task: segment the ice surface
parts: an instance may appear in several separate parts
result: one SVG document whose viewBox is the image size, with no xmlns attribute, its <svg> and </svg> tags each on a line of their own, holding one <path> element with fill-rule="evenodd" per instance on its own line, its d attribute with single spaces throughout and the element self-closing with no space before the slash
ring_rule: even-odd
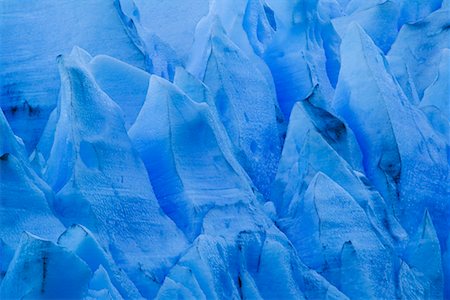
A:
<svg viewBox="0 0 450 300">
<path fill-rule="evenodd" d="M 120 294 L 115 288 L 112 284 L 108 275 L 105 269 L 101 265 L 93 276 L 89 284 L 89 294 L 87 298 L 94 299 L 123 299 Z"/>
<path fill-rule="evenodd" d="M 448 92 L 450 89 L 450 49 L 442 49 L 438 72 L 436 78 L 424 92 L 424 95 L 419 106 L 427 116 L 430 122 L 437 131 L 448 137 L 450 133 L 449 125 L 450 119 L 450 95 Z"/>
<path fill-rule="evenodd" d="M 240 151 L 237 158 L 249 175 L 256 187 L 266 196 L 269 192 L 270 183 L 275 175 L 277 162 L 281 151 L 281 140 L 278 136 L 277 122 L 283 122 L 276 118 L 275 94 L 256 65 L 249 60 L 244 53 L 231 42 L 220 28 L 215 27 L 211 34 L 211 53 L 208 60 L 204 77 L 204 83 L 209 87 L 214 99 L 219 116 L 227 131 L 233 146 Z M 235 89 L 239 82 L 248 82 L 245 89 Z"/>
<path fill-rule="evenodd" d="M 443 0 L 412 0 L 414 1 L 408 0 L 401 0 L 402 6 L 401 13 L 399 21 L 399 25 L 402 25 L 406 23 L 414 23 L 423 19 L 431 13 L 436 10 L 440 8 Z"/>
<path fill-rule="evenodd" d="M 449 172 L 446 147 L 446 140 L 433 130 L 423 113 L 410 104 L 391 72 L 385 57 L 359 25 L 352 22 L 341 44 L 342 66 L 335 96 L 335 106 L 340 115 L 345 119 L 353 130 L 363 153 L 364 167 L 367 176 L 388 202 L 392 203 L 396 215 L 409 233 L 413 232 L 420 222 L 423 211 L 427 208 L 435 220 L 438 234 L 442 240 L 450 226 L 447 221 L 450 212 L 448 199 L 449 195 L 448 185 L 441 183 L 448 182 Z"/>
<path fill-rule="evenodd" d="M 106 287 L 100 285 L 100 289 L 96 287 L 96 290 L 101 290 L 105 288 L 115 294 L 115 290 L 122 295 L 124 299 L 133 299 L 141 297 L 140 293 L 122 269 L 118 268 L 110 254 L 105 251 L 95 238 L 93 234 L 86 228 L 81 225 L 71 225 L 58 239 L 58 245 L 59 245 L 72 252 L 82 259 L 89 267 L 95 278 L 98 271 L 98 277 L 103 278 L 100 282 L 107 280 Z M 99 282 L 100 279 L 94 281 Z M 112 288 L 108 286 L 112 284 Z"/>
<path fill-rule="evenodd" d="M 70 52 L 74 46 L 80 46 L 93 55 L 102 54 L 110 55 L 140 68 L 144 68 L 144 60 L 143 55 L 134 45 L 122 24 L 113 1 L 96 0 L 82 3 L 72 0 L 61 3 L 50 0 L 35 2 L 20 2 L 7 0 L 2 1 L 0 15 L 2 26 L 2 47 L 0 47 L 0 65 L 1 89 L 0 104 L 15 133 L 23 139 L 27 148 L 30 152 L 36 144 L 51 111 L 57 103 L 59 86 L 58 71 L 55 60 L 57 55 Z"/>
<path fill-rule="evenodd" d="M 445 287 L 444 296 L 448 298 L 450 295 L 450 285 L 449 281 L 450 275 L 450 233 L 447 238 L 447 239 L 445 247 L 441 247 L 445 249 L 446 249 L 444 254 L 443 255 L 443 260 L 442 262 L 444 275 L 445 283 Z"/>
<path fill-rule="evenodd" d="M 278 101 L 285 116 L 288 119 L 293 106 L 297 101 L 305 99 L 318 84 L 328 100 L 330 100 L 333 93 L 330 82 L 335 80 L 339 69 L 339 60 L 333 48 L 337 45 L 337 36 L 328 20 L 322 21 L 318 14 L 318 1 L 311 0 L 307 1 L 269 1 L 277 15 L 277 31 L 274 37 L 274 41 L 270 44 L 264 56 L 267 64 L 271 70 L 276 87 Z M 327 43 L 322 42 L 326 35 Z"/>
<path fill-rule="evenodd" d="M 202 218 L 212 205 L 222 206 L 240 202 L 248 202 L 254 197 L 250 181 L 234 157 L 231 146 L 223 136 L 224 132 L 218 128 L 217 123 L 207 104 L 195 102 L 176 86 L 160 77 L 152 76 L 146 101 L 135 123 L 129 131 L 133 143 L 143 159 L 155 190 L 156 195 L 163 209 L 187 235 L 190 239 L 194 239 L 200 232 Z"/>
<path fill-rule="evenodd" d="M 88 266 L 77 256 L 52 242 L 41 239 L 28 233 L 23 233 L 20 244 L 13 258 L 6 275 L 0 287 L 0 297 L 4 299 L 27 298 L 35 299 L 39 298 L 70 299 L 80 299 L 86 294 L 91 274 Z M 64 270 L 64 274 L 62 277 L 62 270 Z"/>
<path fill-rule="evenodd" d="M 0 256 L 0 298 L 121 299 L 442 299 L 450 298 L 450 105 L 449 0 L 159 0 L 26 1 L 0 0 Z"/>
<path fill-rule="evenodd" d="M 250 183 L 234 157 L 231 148 L 215 125 L 214 116 L 206 103 L 201 101 L 195 102 L 174 85 L 164 79 L 152 76 L 148 97 L 136 122 L 130 130 L 130 136 L 144 159 L 158 198 L 164 210 L 193 241 L 190 248 L 170 271 L 158 294 L 158 298 L 187 297 L 212 299 L 231 298 L 248 293 L 266 298 L 302 297 L 304 293 L 328 293 L 343 297 L 321 277 L 311 272 L 299 261 L 285 236 L 278 231 L 267 217 L 252 191 Z M 315 282 L 316 290 L 299 285 L 298 277 Z M 273 262 L 271 251 L 282 251 L 288 258 Z M 290 271 L 290 264 L 297 264 L 302 268 L 298 271 Z M 276 289 L 269 289 L 269 283 L 278 285 Z M 150 118 L 155 111 L 160 118 Z M 250 251 L 244 258 L 240 258 L 246 251 Z M 213 284 L 220 281 L 221 285 Z M 286 287 L 285 282 L 291 282 Z"/>
<path fill-rule="evenodd" d="M 100 88 L 114 101 L 120 106 L 124 114 L 125 128 L 129 128 L 134 122 L 141 108 L 146 96 L 150 74 L 138 68 L 118 60 L 112 57 L 104 55 L 98 55 L 89 61 L 88 68 L 91 72 Z"/>
<path fill-rule="evenodd" d="M 418 228 L 416 233 L 412 237 L 406 250 L 405 255 L 405 261 L 407 262 L 416 278 L 423 288 L 425 298 L 434 299 L 441 299 L 443 296 L 443 272 L 441 258 L 441 252 L 438 238 L 428 211 L 426 211 L 423 218 L 422 222 Z"/>
<path fill-rule="evenodd" d="M 65 224 L 80 223 L 97 235 L 100 244 L 111 252 L 113 258 L 120 268 L 124 269 L 143 295 L 148 297 L 154 293 L 163 277 L 165 268 L 171 265 L 185 246 L 185 239 L 173 223 L 161 212 L 151 187 L 144 165 L 133 148 L 126 132 L 120 109 L 98 86 L 91 75 L 75 57 L 59 57 L 59 64 L 62 84 L 61 91 L 61 99 L 58 107 L 60 111 L 47 168 L 44 176 L 56 192 L 55 208 Z M 156 278 L 151 281 L 150 276 Z"/>
<path fill-rule="evenodd" d="M 127 25 L 131 28 L 127 30 L 133 30 L 136 35 L 136 39 L 135 43 L 145 43 L 146 34 L 151 33 L 159 37 L 162 43 L 168 45 L 181 60 L 185 61 L 189 55 L 189 51 L 194 41 L 194 35 L 196 26 L 200 19 L 208 13 L 209 4 L 207 0 L 196 0 L 187 2 L 182 0 L 169 1 L 149 0 L 118 0 L 119 7 L 124 16 L 129 20 Z M 159 48 L 155 55 L 161 50 Z"/>
<path fill-rule="evenodd" d="M 444 7 L 429 15 L 425 18 L 413 24 L 406 24 L 401 28 L 397 39 L 388 54 L 387 58 L 394 74 L 408 97 L 411 98 L 413 91 L 410 92 L 409 86 L 414 86 L 419 98 L 423 97 L 424 91 L 434 80 L 437 75 L 442 49 L 450 48 L 450 32 L 448 29 L 450 22 L 450 14 L 449 7 Z"/>
<path fill-rule="evenodd" d="M 378 47 L 385 53 L 390 49 L 398 34 L 398 21 L 400 16 L 401 6 L 399 1 L 385 0 L 359 1 L 351 1 L 346 8 L 347 15 L 332 20 L 333 25 L 342 39 L 347 31 L 350 24 L 354 22 L 358 23 L 367 33 Z"/>
<path fill-rule="evenodd" d="M 402 261 L 400 266 L 399 273 L 399 288 L 401 293 L 405 299 L 424 299 L 425 296 L 423 287 L 418 280 L 408 265 L 408 264 Z"/>
<path fill-rule="evenodd" d="M 40 236 L 54 241 L 65 228 L 53 214 L 52 209 L 53 201 L 54 197 L 53 192 L 49 187 L 32 169 L 28 162 L 25 149 L 20 140 L 14 135 L 7 122 L 2 112 L 0 112 L 0 131 L 1 135 L 0 148 L 0 236 L 1 242 L 15 249 L 18 244 L 21 233 L 25 230 Z"/>
</svg>

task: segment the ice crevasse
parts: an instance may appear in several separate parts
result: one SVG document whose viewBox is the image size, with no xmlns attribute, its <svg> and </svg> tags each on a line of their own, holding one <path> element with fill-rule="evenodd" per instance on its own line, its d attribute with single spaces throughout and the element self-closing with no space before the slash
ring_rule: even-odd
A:
<svg viewBox="0 0 450 300">
<path fill-rule="evenodd" d="M 446 0 L 224 0 L 160 1 L 156 0 L 26 1 L 1 0 L 0 11 L 0 299 L 450 299 L 450 67 L 450 2 Z"/>
</svg>

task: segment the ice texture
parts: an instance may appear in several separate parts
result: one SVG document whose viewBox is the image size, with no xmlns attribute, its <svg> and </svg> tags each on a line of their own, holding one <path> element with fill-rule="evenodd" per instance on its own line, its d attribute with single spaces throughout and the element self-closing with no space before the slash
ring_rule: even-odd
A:
<svg viewBox="0 0 450 300">
<path fill-rule="evenodd" d="M 392 203 L 396 215 L 409 233 L 413 232 L 420 222 L 423 211 L 427 208 L 435 220 L 439 237 L 442 241 L 450 228 L 448 220 L 450 216 L 449 185 L 442 182 L 448 182 L 449 170 L 447 151 L 448 140 L 435 132 L 423 113 L 409 102 L 391 71 L 388 63 L 382 53 L 358 24 L 352 22 L 341 44 L 342 65 L 334 101 L 335 108 L 353 130 L 362 150 L 364 161 L 364 167 L 368 177 L 388 202 Z"/>
<path fill-rule="evenodd" d="M 268 1 L 273 7 L 276 18 L 277 30 L 271 43 L 264 54 L 265 60 L 271 71 L 276 86 L 277 96 L 280 107 L 286 118 L 289 118 L 293 105 L 298 101 L 305 99 L 318 84 L 325 96 L 325 100 L 331 100 L 333 92 L 330 82 L 335 82 L 339 67 L 339 58 L 336 52 L 339 39 L 328 18 L 321 19 L 318 11 L 319 1 L 314 0 L 306 1 Z"/>
<path fill-rule="evenodd" d="M 450 33 L 448 29 L 450 22 L 449 15 L 450 11 L 450 7 L 444 7 L 432 13 L 425 18 L 411 24 L 406 24 L 401 28 L 398 36 L 387 56 L 390 65 L 393 73 L 402 87 L 409 99 L 412 99 L 415 91 L 420 99 L 423 97 L 424 91 L 434 80 L 437 74 L 442 50 L 450 47 Z"/>
<path fill-rule="evenodd" d="M 206 103 L 194 101 L 176 86 L 165 79 L 152 75 L 147 99 L 135 123 L 129 132 L 134 145 L 141 155 L 151 180 L 155 187 L 155 193 L 159 200 L 163 209 L 186 234 L 192 240 L 200 233 L 202 218 L 212 206 L 222 206 L 229 205 L 239 202 L 248 203 L 254 196 L 249 178 L 235 159 L 228 139 L 224 137 L 225 132 L 218 127 L 218 121 Z"/>
<path fill-rule="evenodd" d="M 428 211 L 425 211 L 424 217 L 415 234 L 411 238 L 405 253 L 405 260 L 410 267 L 413 273 L 422 286 L 424 291 L 424 297 L 431 299 L 439 299 L 443 297 L 443 274 L 439 241 L 432 220 Z"/>
<path fill-rule="evenodd" d="M 60 54 L 68 54 L 75 45 L 81 47 L 93 55 L 102 54 L 110 55 L 141 68 L 145 68 L 143 55 L 140 51 L 132 42 L 123 26 L 113 1 L 96 0 L 82 3 L 75 0 L 71 0 L 60 3 L 49 0 L 36 2 L 32 1 L 23 2 L 11 1 L 2 1 L 1 8 L 2 37 L 0 51 L 1 92 L 0 105 L 15 132 L 21 136 L 30 152 L 37 143 L 50 112 L 55 106 L 57 102 L 59 85 L 58 70 L 55 58 Z"/>
<path fill-rule="evenodd" d="M 82 260 L 72 253 L 50 241 L 44 240 L 25 232 L 22 236 L 20 244 L 9 267 L 8 271 L 2 282 L 0 289 L 0 295 L 3 299 L 22 298 L 61 298 L 74 299 L 83 297 L 89 283 L 91 272 L 87 265 Z"/>
<path fill-rule="evenodd" d="M 433 299 L 450 299 L 450 0 L 147 0 L 32 1 L 0 0 L 0 299 Z"/>
<path fill-rule="evenodd" d="M 32 170 L 27 158 L 25 148 L 21 140 L 14 135 L 6 120 L 5 116 L 0 111 L 0 130 L 1 134 L 0 153 L 0 164 L 1 168 L 0 179 L 1 202 L 0 213 L 0 237 L 1 241 L 10 247 L 14 248 L 18 245 L 20 236 L 23 231 L 27 231 L 40 236 L 54 241 L 65 228 L 59 220 L 53 214 L 52 207 L 54 200 L 54 195 L 52 189 Z"/>
<path fill-rule="evenodd" d="M 155 197 L 144 166 L 127 135 L 119 107 L 102 91 L 77 56 L 58 57 L 62 84 L 59 106 L 59 117 L 44 177 L 56 192 L 55 209 L 65 224 L 81 223 L 97 235 L 101 245 L 110 251 L 115 260 L 122 262 L 118 265 L 125 270 L 143 294 L 149 296 L 153 293 L 164 274 L 164 267 L 171 264 L 186 245 L 185 238 L 172 221 L 163 215 Z M 155 276 L 154 282 L 148 276 Z"/>
</svg>

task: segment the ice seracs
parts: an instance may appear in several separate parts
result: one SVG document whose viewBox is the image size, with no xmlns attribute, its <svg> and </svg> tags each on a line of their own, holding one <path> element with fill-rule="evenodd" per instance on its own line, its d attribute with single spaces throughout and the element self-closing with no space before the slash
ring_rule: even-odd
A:
<svg viewBox="0 0 450 300">
<path fill-rule="evenodd" d="M 441 51 L 446 48 L 450 48 L 450 32 L 448 29 L 450 22 L 449 13 L 450 7 L 444 7 L 432 13 L 425 18 L 415 23 L 410 24 L 406 24 L 401 28 L 397 38 L 387 56 L 392 71 L 396 78 L 408 97 L 411 98 L 413 91 L 409 91 L 414 87 L 420 100 L 423 97 L 424 91 L 435 79 L 438 72 L 441 55 Z"/>
<path fill-rule="evenodd" d="M 28 233 L 23 233 L 19 247 L 10 265 L 7 273 L 0 286 L 0 297 L 4 299 L 27 298 L 83 298 L 86 294 L 91 274 L 89 267 L 82 260 L 72 253 L 50 241 L 44 240 Z M 60 274 L 65 269 L 64 276 Z"/>
<path fill-rule="evenodd" d="M 229 205 L 238 202 L 248 203 L 254 196 L 250 181 L 245 173 L 235 159 L 230 145 L 217 124 L 218 120 L 214 120 L 214 116 L 206 103 L 193 101 L 175 85 L 157 76 L 152 76 L 146 101 L 134 125 L 130 128 L 129 133 L 134 145 L 141 155 L 146 166 L 156 194 L 163 209 L 191 239 L 195 238 L 200 232 L 201 221 L 205 213 L 213 206 Z"/>
<path fill-rule="evenodd" d="M 109 251 L 117 265 L 125 271 L 144 297 L 150 297 L 156 292 L 165 274 L 165 269 L 172 265 L 186 245 L 185 238 L 170 219 L 163 214 L 154 195 L 143 163 L 132 146 L 125 129 L 120 108 L 99 88 L 93 77 L 76 56 L 58 58 L 61 77 L 61 96 L 59 106 L 59 116 L 44 177 L 56 192 L 55 209 L 65 224 L 69 225 L 76 223 L 83 225 L 96 235 L 100 245 Z"/>
<path fill-rule="evenodd" d="M 301 258 L 308 266 L 316 270 L 350 298 L 373 297 L 394 297 L 395 285 L 394 274 L 393 251 L 382 244 L 372 226 L 365 212 L 353 198 L 345 190 L 323 173 L 319 172 L 311 181 L 301 201 L 293 211 L 289 221 L 284 221 L 282 227 L 294 243 Z M 378 286 L 378 282 L 384 282 L 383 287 Z M 380 264 L 371 264 L 376 260 Z M 345 218 L 340 217 L 345 214 Z"/>
<path fill-rule="evenodd" d="M 15 250 L 18 244 L 21 233 L 25 230 L 42 237 L 54 241 L 65 228 L 59 220 L 54 216 L 53 212 L 54 194 L 47 184 L 33 171 L 28 161 L 25 148 L 21 140 L 16 137 L 9 126 L 3 113 L 0 110 L 0 132 L 1 136 L 0 147 L 0 234 L 1 242 L 6 244 L 10 248 Z"/>
<path fill-rule="evenodd" d="M 405 261 L 407 262 L 416 278 L 423 288 L 425 298 L 434 299 L 442 299 L 444 290 L 443 281 L 443 273 L 441 255 L 441 249 L 437 235 L 432 220 L 428 211 L 425 211 L 422 221 L 415 234 L 413 235 L 405 252 Z"/>
<path fill-rule="evenodd" d="M 307 1 L 268 1 L 275 13 L 277 25 L 277 30 L 263 57 L 271 71 L 275 83 L 278 101 L 284 116 L 288 119 L 295 102 L 305 99 L 318 84 L 328 100 L 332 97 L 333 91 L 330 81 L 335 82 L 339 68 L 339 60 L 335 51 L 338 40 L 335 40 L 336 35 L 328 20 L 322 20 L 318 14 L 319 1 L 315 0 Z M 323 41 L 323 36 L 328 36 L 327 43 Z"/>
<path fill-rule="evenodd" d="M 211 33 L 211 52 L 209 56 L 203 81 L 210 89 L 220 118 L 235 149 L 239 151 L 237 158 L 252 180 L 255 185 L 264 195 L 268 194 L 270 184 L 275 174 L 277 162 L 281 151 L 281 139 L 278 132 L 277 122 L 283 122 L 277 118 L 274 92 L 263 75 L 247 56 L 228 39 L 228 38 L 218 24 Z M 245 89 L 236 89 L 239 82 L 248 82 Z"/>
<path fill-rule="evenodd" d="M 206 102 L 193 100 L 175 85 L 159 77 L 152 76 L 148 96 L 136 122 L 129 132 L 135 146 L 143 157 L 158 198 L 165 212 L 170 216 L 192 241 L 191 246 L 168 273 L 158 295 L 158 299 L 169 299 L 175 297 L 190 297 L 214 299 L 239 297 L 243 295 L 259 295 L 264 298 L 300 298 L 313 295 L 322 297 L 328 293 L 333 298 L 345 297 L 324 279 L 316 273 L 307 269 L 298 257 L 287 239 L 265 214 L 252 188 L 251 182 L 233 155 L 230 144 L 215 124 L 214 116 Z M 189 96 L 203 95 L 189 91 Z M 303 281 L 311 282 L 312 286 L 302 284 Z M 279 258 L 276 253 L 284 253 Z"/>
<path fill-rule="evenodd" d="M 94 55 L 101 54 L 109 55 L 140 68 L 145 68 L 143 55 L 133 43 L 122 24 L 113 1 L 96 0 L 82 3 L 71 0 L 62 4 L 46 0 L 38 2 L 19 3 L 15 1 L 3 1 L 0 16 L 2 23 L 2 46 L 0 50 L 0 74 L 1 78 L 0 99 L 0 104 L 14 132 L 23 139 L 28 151 L 32 151 L 40 136 L 50 113 L 57 103 L 59 84 L 58 71 L 55 59 L 58 54 L 70 52 L 76 44 Z"/>
<path fill-rule="evenodd" d="M 450 299 L 450 143 L 449 79 L 450 65 L 450 0 L 142 0 L 38 1 L 0 0 L 0 236 L 0 298 L 122 299 Z"/>
<path fill-rule="evenodd" d="M 447 220 L 450 212 L 448 199 L 449 191 L 447 183 L 449 171 L 445 138 L 435 132 L 422 112 L 410 104 L 390 69 L 385 57 L 359 25 L 352 22 L 341 44 L 342 67 L 340 73 L 334 101 L 335 109 L 353 130 L 363 153 L 364 169 L 368 177 L 383 196 L 394 208 L 395 213 L 406 230 L 411 234 L 420 222 L 422 213 L 427 208 L 435 220 L 438 236 L 443 239 L 450 226 Z"/>
<path fill-rule="evenodd" d="M 383 236 L 384 242 L 392 246 L 397 242 L 405 239 L 405 233 L 394 217 L 391 208 L 373 187 L 368 180 L 361 172 L 361 154 L 352 131 L 346 124 L 325 110 L 319 108 L 314 105 L 315 100 L 320 94 L 313 93 L 309 99 L 296 104 L 292 113 L 287 135 L 276 178 L 273 185 L 272 198 L 277 207 L 278 215 L 283 218 L 289 216 L 295 206 L 301 203 L 304 194 L 312 178 L 319 172 L 324 173 L 348 191 L 365 211 L 376 231 Z"/>
<path fill-rule="evenodd" d="M 277 225 L 288 237 L 307 266 L 316 270 L 349 297 L 380 297 L 388 292 L 395 298 L 396 280 L 396 253 L 407 239 L 407 235 L 394 216 L 392 210 L 361 172 L 361 161 L 354 159 L 360 156 L 356 140 L 350 128 L 335 116 L 313 105 L 320 94 L 315 93 L 306 100 L 296 104 L 291 114 L 290 123 L 272 194 L 278 213 Z M 377 287 L 380 280 L 390 287 L 383 291 Z M 370 264 L 371 260 L 384 261 L 383 267 Z M 355 284 L 366 287 L 364 289 L 354 288 Z M 345 210 L 346 218 L 341 217 Z M 343 213 L 337 213 L 341 208 Z"/>
<path fill-rule="evenodd" d="M 378 47 L 385 53 L 387 53 L 396 39 L 398 32 L 398 22 L 401 8 L 400 1 L 384 0 L 373 0 L 368 1 L 352 1 L 347 5 L 346 10 L 347 15 L 332 20 L 333 25 L 341 38 L 344 37 L 350 24 L 354 22 L 359 24 L 367 33 Z M 383 31 L 379 29 L 383 27 Z"/>
<path fill-rule="evenodd" d="M 142 297 L 138 290 L 126 274 L 123 269 L 119 268 L 110 255 L 98 242 L 92 233 L 88 229 L 81 225 L 71 225 L 58 239 L 57 244 L 67 250 L 73 253 L 83 260 L 89 267 L 93 275 L 90 285 L 90 289 L 101 290 L 106 289 L 113 294 L 117 291 L 124 299 L 138 298 Z M 93 289 L 92 285 L 92 280 L 95 286 Z M 106 287 L 99 283 L 103 283 Z"/>
</svg>

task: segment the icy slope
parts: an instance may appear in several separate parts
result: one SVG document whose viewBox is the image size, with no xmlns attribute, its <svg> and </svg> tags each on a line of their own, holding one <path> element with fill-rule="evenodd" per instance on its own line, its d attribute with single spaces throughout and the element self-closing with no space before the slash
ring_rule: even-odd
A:
<svg viewBox="0 0 450 300">
<path fill-rule="evenodd" d="M 450 85 L 449 0 L 158 0 L 28 1 L 0 0 L 0 299 L 446 299 L 450 298 Z"/>
<path fill-rule="evenodd" d="M 0 15 L 2 27 L 0 54 L 1 97 L 0 104 L 14 131 L 22 137 L 28 150 L 32 150 L 39 138 L 50 112 L 55 106 L 57 101 L 59 85 L 57 65 L 55 60 L 56 56 L 63 53 L 67 54 L 74 46 L 80 46 L 95 55 L 100 54 L 110 55 L 141 68 L 145 68 L 143 54 L 135 47 L 122 24 L 113 1 L 96 0 L 92 1 L 65 1 L 61 3 L 49 0 L 35 2 L 31 1 L 22 2 L 12 1 L 1 1 Z"/>
<path fill-rule="evenodd" d="M 186 246 L 184 237 L 175 226 L 161 211 L 154 195 L 143 164 L 136 152 L 132 147 L 124 126 L 118 106 L 102 91 L 76 56 L 67 58 L 59 57 L 59 63 L 62 85 L 59 107 L 60 111 L 53 142 L 44 177 L 56 192 L 55 208 L 65 224 L 81 223 L 97 235 L 102 246 L 109 250 L 114 258 L 133 280 L 144 295 L 152 292 L 152 285 L 162 280 L 164 268 L 172 263 Z M 157 282 L 149 281 L 147 273 L 154 277 Z M 94 131 L 91 125 L 96 124 Z"/>
<path fill-rule="evenodd" d="M 342 66 L 335 96 L 334 105 L 341 116 L 347 121 L 354 132 L 363 152 L 364 160 L 364 167 L 368 177 L 387 200 L 392 203 L 395 213 L 407 231 L 411 232 L 419 223 L 424 210 L 428 208 L 436 223 L 439 236 L 443 241 L 450 229 L 450 215 L 449 188 L 447 184 L 449 173 L 446 138 L 436 133 L 421 111 L 410 104 L 392 73 L 383 55 L 359 25 L 352 22 L 341 45 Z"/>
</svg>

